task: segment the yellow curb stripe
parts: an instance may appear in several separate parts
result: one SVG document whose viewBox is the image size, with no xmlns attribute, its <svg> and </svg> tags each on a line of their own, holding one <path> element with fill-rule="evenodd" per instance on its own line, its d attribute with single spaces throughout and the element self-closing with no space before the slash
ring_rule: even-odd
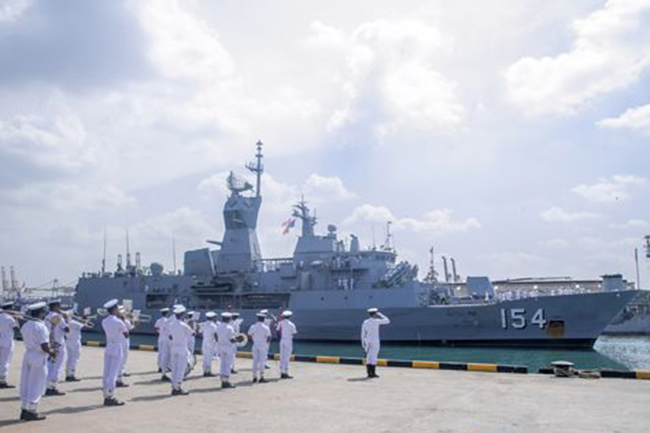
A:
<svg viewBox="0 0 650 433">
<path fill-rule="evenodd" d="M 378 359 L 377 361 L 377 365 L 382 366 L 388 366 L 388 360 L 384 359 Z"/>
<path fill-rule="evenodd" d="M 102 344 L 98 341 L 87 341 L 86 344 L 87 346 L 96 347 L 100 347 L 101 345 Z"/>
<path fill-rule="evenodd" d="M 413 368 L 428 369 L 439 369 L 439 362 L 431 361 L 413 361 Z"/>
<path fill-rule="evenodd" d="M 317 356 L 316 358 L 316 362 L 321 363 L 329 363 L 336 364 L 340 363 L 340 357 L 330 356 Z"/>
<path fill-rule="evenodd" d="M 650 372 L 648 371 L 637 371 L 636 374 L 637 379 L 643 379 L 650 380 Z"/>
<path fill-rule="evenodd" d="M 494 364 L 470 363 L 468 364 L 467 365 L 467 370 L 470 371 L 495 372 L 497 372 L 497 366 L 498 365 Z"/>
<path fill-rule="evenodd" d="M 156 349 L 156 347 L 152 345 L 139 345 L 139 349 L 141 350 L 148 351 L 155 351 Z"/>
</svg>

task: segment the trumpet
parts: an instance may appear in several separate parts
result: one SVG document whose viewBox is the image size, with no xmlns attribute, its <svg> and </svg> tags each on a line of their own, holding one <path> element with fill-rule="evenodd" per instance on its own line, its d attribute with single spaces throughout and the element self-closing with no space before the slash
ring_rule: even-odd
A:
<svg viewBox="0 0 650 433">
<path fill-rule="evenodd" d="M 236 334 L 235 339 L 236 340 L 234 344 L 239 348 L 243 348 L 244 347 L 248 344 L 248 340 L 249 340 L 247 335 L 243 333 L 238 333 L 240 334 Z"/>
<path fill-rule="evenodd" d="M 7 310 L 4 311 L 4 313 L 6 313 L 16 319 L 23 320 L 23 321 L 34 320 L 41 320 L 39 319 L 26 314 L 19 311 Z"/>
<path fill-rule="evenodd" d="M 73 310 L 70 310 L 62 312 L 63 315 L 69 319 L 71 319 L 84 323 L 84 325 L 91 328 L 95 327 L 95 323 L 92 320 L 97 318 L 97 315 L 86 315 L 86 317 L 75 315 Z M 86 312 L 85 310 L 84 313 Z"/>
</svg>

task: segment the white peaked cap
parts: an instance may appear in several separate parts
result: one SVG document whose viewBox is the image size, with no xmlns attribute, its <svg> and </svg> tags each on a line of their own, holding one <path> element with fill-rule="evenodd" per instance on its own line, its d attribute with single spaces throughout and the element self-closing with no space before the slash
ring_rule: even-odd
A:
<svg viewBox="0 0 650 433">
<path fill-rule="evenodd" d="M 266 318 L 267 315 L 265 313 L 259 312 L 257 314 L 256 312 L 256 317 L 262 318 Z"/>
<path fill-rule="evenodd" d="M 186 312 L 187 310 L 185 306 L 181 305 L 175 305 L 173 311 L 174 314 L 181 314 Z"/>
<path fill-rule="evenodd" d="M 223 312 L 222 314 L 221 312 L 221 317 L 224 318 L 231 318 L 232 316 L 232 314 L 228 312 Z"/>
<path fill-rule="evenodd" d="M 370 308 L 366 311 L 371 314 L 373 313 L 377 313 L 379 312 L 378 308 Z"/>
<path fill-rule="evenodd" d="M 264 315 L 268 314 L 268 310 L 266 309 L 264 309 L 259 311 L 261 312 L 259 313 L 266 314 Z"/>
<path fill-rule="evenodd" d="M 283 310 L 282 316 L 285 317 L 291 317 L 293 315 L 292 311 L 288 310 L 284 311 Z"/>
<path fill-rule="evenodd" d="M 104 304 L 103 308 L 108 310 L 118 305 L 119 301 L 116 299 L 112 299 L 110 300 Z"/>
<path fill-rule="evenodd" d="M 206 318 L 210 319 L 216 317 L 216 313 L 211 311 L 205 314 Z"/>
<path fill-rule="evenodd" d="M 27 308 L 28 311 L 33 311 L 42 309 L 46 307 L 47 306 L 46 302 L 43 301 L 32 304 L 30 304 Z"/>
</svg>

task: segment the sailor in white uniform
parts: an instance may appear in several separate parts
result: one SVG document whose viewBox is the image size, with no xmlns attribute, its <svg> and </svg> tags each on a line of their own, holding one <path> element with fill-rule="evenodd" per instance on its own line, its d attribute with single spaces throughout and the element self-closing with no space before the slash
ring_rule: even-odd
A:
<svg viewBox="0 0 650 433">
<path fill-rule="evenodd" d="M 202 346 L 203 368 L 203 377 L 209 377 L 214 376 L 212 372 L 212 362 L 216 354 L 217 338 L 217 325 L 216 320 L 217 316 L 215 312 L 206 312 L 206 320 L 201 324 L 200 329 L 202 336 Z"/>
<path fill-rule="evenodd" d="M 289 366 L 293 348 L 293 336 L 297 333 L 297 329 L 294 323 L 290 319 L 292 316 L 292 311 L 287 310 L 282 313 L 282 317 L 277 326 L 277 330 L 280 336 L 280 361 L 281 379 L 290 379 L 293 377 L 289 375 Z"/>
<path fill-rule="evenodd" d="M 113 299 L 104 304 L 104 308 L 108 311 L 108 316 L 102 320 L 102 327 L 105 333 L 106 342 L 106 346 L 104 354 L 103 386 L 104 406 L 120 406 L 125 403 L 116 399 L 114 395 L 114 391 L 116 387 L 116 381 L 122 367 L 123 345 L 123 340 L 128 337 L 128 331 L 125 324 L 118 316 L 118 299 Z"/>
<path fill-rule="evenodd" d="M 21 329 L 21 333 L 25 348 L 22 365 L 20 388 L 20 395 L 22 402 L 22 408 L 20 419 L 26 421 L 34 421 L 46 419 L 37 413 L 37 406 L 45 391 L 47 376 L 47 362 L 48 356 L 55 358 L 56 354 L 50 346 L 49 330 L 43 321 L 46 315 L 46 302 L 40 302 L 28 306 L 27 310 L 32 319 L 25 322 Z"/>
<path fill-rule="evenodd" d="M 230 377 L 232 369 L 231 363 L 233 347 L 236 341 L 234 329 L 230 323 L 231 319 L 231 313 L 227 312 L 221 313 L 221 321 L 217 327 L 217 336 L 218 340 L 217 345 L 217 349 L 220 360 L 220 375 L 222 383 L 222 388 L 234 388 L 235 386 L 230 383 Z"/>
<path fill-rule="evenodd" d="M 241 327 L 244 319 L 240 318 L 240 314 L 237 312 L 231 312 L 231 324 L 235 332 L 235 335 L 239 335 L 241 332 Z M 236 362 L 237 346 L 233 345 L 231 364 L 231 369 L 232 367 L 231 373 L 236 375 L 237 371 L 235 367 Z"/>
<path fill-rule="evenodd" d="M 361 333 L 361 338 L 362 346 L 366 354 L 366 366 L 368 378 L 380 378 L 376 373 L 376 368 L 378 356 L 380 349 L 380 326 L 389 324 L 390 320 L 385 316 L 376 308 L 371 308 L 367 310 L 370 317 L 363 322 Z"/>
<path fill-rule="evenodd" d="M 122 345 L 122 363 L 116 382 L 116 387 L 128 387 L 128 385 L 124 382 L 123 378 L 130 375 L 126 372 L 126 368 L 130 349 L 130 333 L 134 328 L 134 324 L 128 317 L 128 313 L 123 305 L 119 305 L 118 308 L 118 317 L 123 321 L 128 333 L 126 337 L 122 339 L 121 343 Z"/>
<path fill-rule="evenodd" d="M 76 368 L 81 355 L 82 341 L 82 330 L 87 325 L 86 316 L 82 316 L 83 321 L 78 320 L 71 318 L 68 323 L 69 331 L 66 340 L 66 350 L 67 354 L 66 367 L 66 375 L 65 382 L 75 382 L 80 380 L 76 376 Z"/>
<path fill-rule="evenodd" d="M 5 302 L 0 307 L 0 389 L 13 388 L 15 387 L 8 384 L 8 373 L 14 349 L 14 330 L 18 328 L 19 325 L 15 318 L 9 313 L 13 307 L 13 302 Z"/>
<path fill-rule="evenodd" d="M 172 391 L 171 395 L 175 396 L 180 395 L 186 395 L 190 394 L 182 389 L 182 384 L 188 364 L 190 354 L 189 349 L 189 342 L 193 334 L 191 327 L 183 320 L 187 309 L 181 305 L 176 305 L 173 310 L 176 320 L 169 322 L 168 330 L 170 342 Z"/>
<path fill-rule="evenodd" d="M 198 331 L 199 326 L 198 325 L 198 321 L 200 318 L 200 312 L 193 311 L 189 311 L 186 315 L 186 322 L 192 331 L 192 335 L 188 341 L 188 349 L 191 356 L 194 356 L 196 345 L 196 334 Z"/>
<path fill-rule="evenodd" d="M 57 385 L 63 369 L 65 359 L 67 354 L 65 341 L 69 328 L 67 323 L 69 319 L 67 315 L 62 312 L 61 305 L 61 301 L 57 299 L 49 302 L 50 311 L 45 320 L 46 324 L 49 326 L 51 345 L 57 353 L 56 357 L 48 361 L 48 382 L 45 396 L 61 396 L 66 394 L 58 390 Z"/>
<path fill-rule="evenodd" d="M 164 308 L 160 310 L 162 316 L 155 322 L 154 327 L 158 336 L 158 362 L 159 372 L 162 373 L 162 379 L 164 382 L 167 378 L 167 372 L 168 372 L 170 363 L 169 358 L 169 341 L 167 327 L 169 320 L 169 308 Z"/>
<path fill-rule="evenodd" d="M 269 328 L 265 323 L 266 315 L 260 312 L 256 314 L 257 319 L 258 321 L 249 327 L 248 334 L 253 342 L 252 351 L 252 356 L 253 364 L 252 368 L 253 376 L 253 383 L 259 382 L 262 383 L 268 382 L 264 379 L 265 361 L 267 359 L 269 346 L 271 341 L 271 332 Z"/>
<path fill-rule="evenodd" d="M 272 332 L 272 338 L 273 340 L 273 336 L 274 324 L 277 318 L 272 314 L 270 313 L 268 309 L 262 309 L 264 310 L 260 310 L 260 313 L 265 315 L 266 317 L 265 321 L 264 322 L 269 328 Z M 270 368 L 268 361 L 268 357 L 265 361 L 264 368 L 266 369 L 270 369 L 271 367 Z M 269 353 L 271 353 L 271 349 L 269 345 Z"/>
</svg>

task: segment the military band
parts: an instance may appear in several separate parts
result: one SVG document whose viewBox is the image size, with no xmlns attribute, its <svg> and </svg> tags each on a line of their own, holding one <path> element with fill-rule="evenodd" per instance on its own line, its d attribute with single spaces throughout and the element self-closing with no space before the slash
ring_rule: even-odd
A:
<svg viewBox="0 0 650 433">
<path fill-rule="evenodd" d="M 17 318 L 25 321 L 20 330 L 25 346 L 20 383 L 20 393 L 22 404 L 20 419 L 24 421 L 43 420 L 44 416 L 38 414 L 37 407 L 43 395 L 65 395 L 56 388 L 60 370 L 67 353 L 66 382 L 78 381 L 76 371 L 81 349 L 81 331 L 86 326 L 90 326 L 86 316 L 78 317 L 62 311 L 60 300 L 49 302 L 49 311 L 45 302 L 28 305 L 26 314 L 12 312 L 13 303 L 0 304 L 0 388 L 12 388 L 7 382 L 9 364 L 12 356 L 14 341 L 14 331 L 18 326 Z M 212 363 L 215 357 L 219 357 L 222 388 L 235 388 L 230 381 L 237 345 L 246 345 L 246 335 L 239 333 L 242 322 L 237 313 L 223 312 L 218 322 L 216 312 L 207 312 L 205 321 L 198 326 L 199 313 L 187 312 L 186 306 L 176 304 L 172 310 L 165 308 L 160 310 L 162 316 L 153 324 L 158 336 L 158 367 L 164 378 L 171 371 L 172 396 L 189 394 L 182 386 L 184 379 L 193 367 L 194 340 L 197 334 L 202 335 L 203 377 L 212 377 Z M 128 313 L 116 298 L 103 304 L 106 315 L 101 324 L 105 334 L 106 343 L 102 381 L 104 406 L 120 406 L 125 403 L 116 399 L 115 393 L 125 369 L 129 345 L 130 332 L 135 326 Z M 270 324 L 274 324 L 279 337 L 280 357 L 280 379 L 291 379 L 289 371 L 293 348 L 293 340 L 298 331 L 292 320 L 293 313 L 287 310 L 281 313 L 278 321 L 265 309 L 256 314 L 257 322 L 250 326 L 247 334 L 252 342 L 252 383 L 265 383 L 265 363 L 268 358 L 272 334 Z M 380 327 L 391 322 L 376 308 L 369 308 L 369 317 L 361 325 L 361 341 L 365 354 L 365 361 L 368 378 L 377 378 L 376 368 L 380 345 Z"/>
</svg>

